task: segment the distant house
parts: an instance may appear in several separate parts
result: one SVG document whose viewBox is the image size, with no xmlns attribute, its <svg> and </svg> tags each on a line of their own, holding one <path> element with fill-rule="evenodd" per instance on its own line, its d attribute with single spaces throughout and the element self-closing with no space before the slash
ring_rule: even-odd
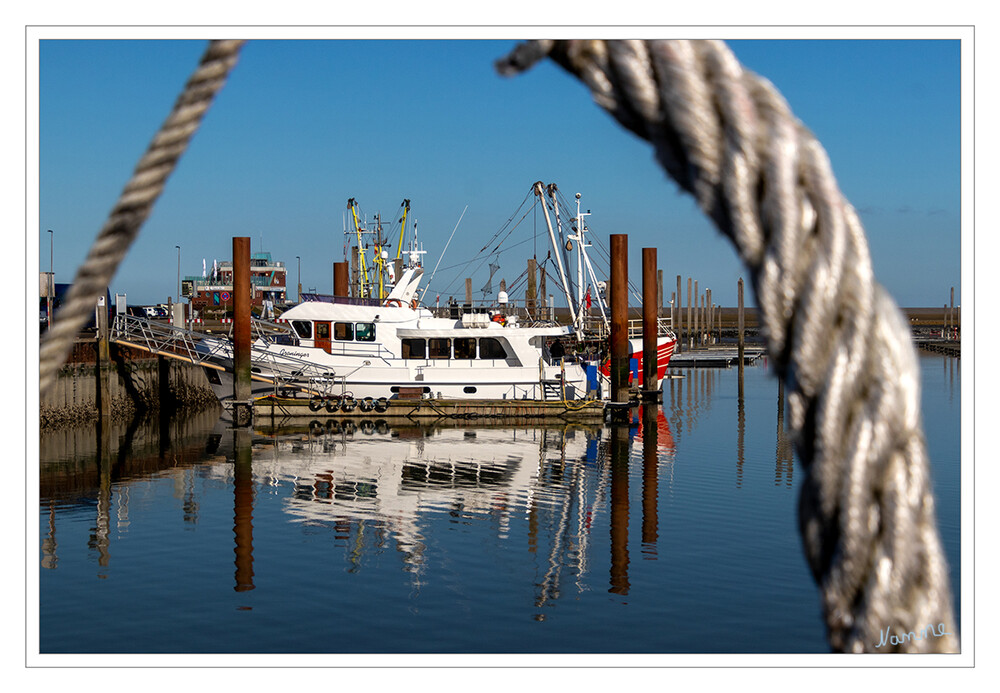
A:
<svg viewBox="0 0 1000 693">
<path fill-rule="evenodd" d="M 193 309 L 198 312 L 213 311 L 233 311 L 233 267 L 231 261 L 224 261 L 207 271 L 207 277 L 188 276 L 182 281 L 182 295 L 190 298 Z M 269 252 L 260 252 L 251 254 L 251 306 L 262 307 L 265 301 L 270 301 L 273 306 L 283 306 L 286 302 L 286 269 L 283 262 L 273 261 Z"/>
</svg>

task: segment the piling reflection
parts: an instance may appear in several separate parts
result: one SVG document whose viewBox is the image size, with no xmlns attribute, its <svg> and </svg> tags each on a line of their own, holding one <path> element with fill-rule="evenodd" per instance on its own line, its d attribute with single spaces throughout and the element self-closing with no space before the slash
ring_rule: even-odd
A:
<svg viewBox="0 0 1000 693">
<path fill-rule="evenodd" d="M 777 437 L 774 486 L 780 486 L 783 478 L 786 487 L 791 489 L 793 480 L 794 464 L 793 448 L 791 439 L 785 427 L 784 410 L 785 398 L 784 383 L 778 379 L 777 422 Z"/>
<path fill-rule="evenodd" d="M 253 576 L 253 522 L 254 488 L 251 438 L 251 431 L 244 427 L 238 427 L 233 432 L 235 454 L 233 467 L 234 516 L 235 556 L 235 591 L 242 592 L 254 589 Z"/>
<path fill-rule="evenodd" d="M 611 502 L 610 519 L 610 535 L 611 557 L 609 592 L 621 595 L 627 595 L 629 591 L 628 569 L 629 561 L 628 542 L 629 536 L 629 484 L 630 428 L 626 425 L 612 425 L 611 430 L 611 454 L 610 458 L 611 472 L 610 495 Z"/>
<path fill-rule="evenodd" d="M 87 540 L 87 549 L 95 554 L 99 577 L 105 577 L 112 562 L 114 541 L 126 535 L 130 528 L 130 485 L 156 474 L 167 475 L 178 481 L 194 467 L 205 463 L 205 436 L 218 422 L 218 412 L 211 410 L 197 415 L 167 420 L 140 418 L 125 422 L 109 422 L 107 418 L 97 424 L 45 432 L 40 436 L 39 497 L 44 507 L 49 507 L 49 525 L 42 541 L 42 568 L 56 569 L 59 562 L 57 536 L 58 510 L 65 507 L 86 509 L 93 514 Z M 194 497 L 191 493 L 190 501 L 184 504 L 185 521 L 195 514 Z"/>
<path fill-rule="evenodd" d="M 644 559 L 655 560 L 657 555 L 658 521 L 657 503 L 658 499 L 659 453 L 657 419 L 662 413 L 659 407 L 647 405 L 641 409 L 642 430 L 640 435 L 642 443 L 642 466 L 643 470 L 641 548 Z"/>
<path fill-rule="evenodd" d="M 343 551 L 347 572 L 361 572 L 376 554 L 398 555 L 415 591 L 424 583 L 429 554 L 427 536 L 445 524 L 485 518 L 501 542 L 524 535 L 522 547 L 538 557 L 539 573 L 533 589 L 537 618 L 544 619 L 544 608 L 569 590 L 584 593 L 593 562 L 609 561 L 608 592 L 624 596 L 630 591 L 630 515 L 641 507 L 639 546 L 644 560 L 658 559 L 660 486 L 670 487 L 675 449 L 670 423 L 659 404 L 641 407 L 637 421 L 613 426 L 565 424 L 514 428 L 447 424 L 391 427 L 384 421 L 331 420 L 281 429 L 231 429 L 216 415 L 137 422 L 91 430 L 61 431 L 43 438 L 40 495 L 42 504 L 41 563 L 48 570 L 59 569 L 58 532 L 61 508 L 91 509 L 94 517 L 87 544 L 103 577 L 114 564 L 114 544 L 133 529 L 128 500 L 166 481 L 178 522 L 197 531 L 210 492 L 231 484 L 233 591 L 255 590 L 255 536 L 261 488 L 281 497 L 281 512 L 294 527 L 330 533 L 334 548 Z"/>
</svg>

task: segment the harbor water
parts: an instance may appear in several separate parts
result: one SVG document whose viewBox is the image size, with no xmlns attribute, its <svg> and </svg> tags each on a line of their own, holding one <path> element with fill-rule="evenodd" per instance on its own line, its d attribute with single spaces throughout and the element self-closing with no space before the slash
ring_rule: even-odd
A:
<svg viewBox="0 0 1000 693">
<path fill-rule="evenodd" d="M 445 419 L 433 425 L 391 426 L 384 421 L 321 421 L 308 426 L 232 430 L 217 411 L 105 429 L 90 427 L 41 434 L 38 539 L 38 649 L 43 654 L 353 654 L 828 653 L 818 591 L 805 562 L 796 522 L 801 473 L 784 430 L 785 408 L 778 384 L 763 363 L 746 369 L 742 402 L 735 369 L 674 370 L 663 386 L 663 402 L 636 413 L 631 426 L 581 425 L 514 426 Z M 922 354 L 922 404 L 941 534 L 949 565 L 957 617 L 960 613 L 960 360 Z"/>
</svg>

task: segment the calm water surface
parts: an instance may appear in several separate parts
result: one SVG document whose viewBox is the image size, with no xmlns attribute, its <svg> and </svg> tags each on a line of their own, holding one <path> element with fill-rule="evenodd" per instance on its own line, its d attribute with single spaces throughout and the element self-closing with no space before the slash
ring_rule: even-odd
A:
<svg viewBox="0 0 1000 693">
<path fill-rule="evenodd" d="M 800 474 L 782 427 L 784 414 L 777 383 L 762 365 L 746 370 L 744 403 L 739 406 L 736 370 L 677 371 L 685 377 L 665 382 L 663 405 L 637 416 L 633 426 L 491 427 L 483 425 L 394 428 L 373 421 L 353 430 L 337 425 L 232 431 L 213 413 L 162 423 L 136 423 L 103 435 L 91 428 L 43 436 L 41 441 L 39 630 L 41 653 L 827 653 L 817 590 L 804 561 L 795 519 Z M 958 359 L 922 356 L 924 421 L 933 467 L 939 520 L 959 609 L 960 380 Z"/>
</svg>

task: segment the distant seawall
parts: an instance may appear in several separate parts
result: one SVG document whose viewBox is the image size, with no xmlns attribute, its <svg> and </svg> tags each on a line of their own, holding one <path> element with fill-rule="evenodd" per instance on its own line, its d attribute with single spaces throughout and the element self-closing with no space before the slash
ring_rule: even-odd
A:
<svg viewBox="0 0 1000 693">
<path fill-rule="evenodd" d="M 151 357 L 147 353 L 112 344 L 110 348 L 111 362 L 106 377 L 110 416 L 113 421 L 126 421 L 139 414 L 173 411 L 182 407 L 198 410 L 219 404 L 201 367 L 171 359 Z M 99 389 L 95 342 L 91 340 L 81 340 L 76 343 L 67 363 L 63 366 L 54 385 L 40 401 L 40 427 L 44 429 L 95 422 L 99 419 L 99 398 L 106 395 Z"/>
</svg>

